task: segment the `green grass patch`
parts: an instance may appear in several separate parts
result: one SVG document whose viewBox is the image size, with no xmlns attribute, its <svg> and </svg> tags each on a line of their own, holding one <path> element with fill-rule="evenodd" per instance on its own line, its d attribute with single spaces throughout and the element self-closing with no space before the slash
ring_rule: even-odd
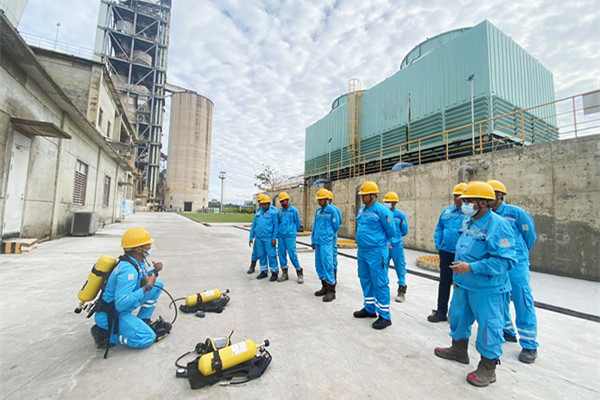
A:
<svg viewBox="0 0 600 400">
<path fill-rule="evenodd" d="M 218 223 L 222 222 L 227 223 L 251 223 L 253 220 L 254 214 L 230 213 L 219 213 L 215 214 L 211 213 L 188 213 L 180 212 L 178 214 L 191 219 L 202 222 L 209 223 Z"/>
</svg>

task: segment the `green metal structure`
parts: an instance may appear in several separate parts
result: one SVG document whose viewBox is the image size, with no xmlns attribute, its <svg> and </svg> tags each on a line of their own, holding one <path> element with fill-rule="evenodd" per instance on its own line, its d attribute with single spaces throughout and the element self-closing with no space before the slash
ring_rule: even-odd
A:
<svg viewBox="0 0 600 400">
<path fill-rule="evenodd" d="M 375 171 L 372 167 L 389 169 L 399 161 L 415 161 L 424 162 L 438 161 L 442 152 L 450 158 L 473 154 L 471 120 L 476 122 L 478 140 L 484 133 L 487 145 L 480 141 L 478 151 L 482 152 L 507 147 L 557 140 L 558 136 L 555 107 L 552 103 L 555 99 L 552 73 L 510 38 L 486 20 L 473 27 L 450 31 L 428 39 L 411 50 L 404 59 L 398 72 L 368 90 L 350 91 L 334 101 L 330 112 L 323 118 L 306 128 L 305 149 L 305 179 L 312 181 L 321 178 L 339 179 Z M 359 97 L 358 139 L 360 144 L 349 150 L 350 137 L 356 140 L 356 132 L 349 132 L 352 106 L 348 108 L 348 99 L 354 100 Z M 354 173 L 358 163 L 360 173 Z"/>
</svg>

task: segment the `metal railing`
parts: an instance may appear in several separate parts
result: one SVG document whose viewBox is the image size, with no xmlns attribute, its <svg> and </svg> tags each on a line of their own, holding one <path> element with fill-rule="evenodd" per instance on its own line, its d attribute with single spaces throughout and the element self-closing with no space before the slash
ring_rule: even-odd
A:
<svg viewBox="0 0 600 400">
<path fill-rule="evenodd" d="M 310 179 L 326 178 L 328 170 L 333 180 L 354 176 L 348 169 L 358 165 L 357 175 L 363 175 L 390 169 L 395 163 L 408 162 L 419 165 L 423 163 L 444 160 L 513 147 L 522 147 L 533 144 L 538 135 L 558 135 L 558 140 L 600 133 L 600 105 L 597 100 L 590 104 L 584 104 L 584 97 L 595 99 L 600 98 L 600 90 L 567 97 L 559 100 L 520 110 L 432 134 L 395 145 L 383 148 L 305 171 L 304 176 Z M 462 131 L 470 131 L 474 124 L 477 137 L 472 141 L 470 134 L 451 140 L 452 134 Z M 547 106 L 554 106 L 556 110 L 554 114 L 543 117 L 535 116 L 536 112 Z"/>
<path fill-rule="evenodd" d="M 50 39 L 30 33 L 18 32 L 28 45 L 55 51 L 71 55 L 90 60 L 92 60 L 94 55 L 94 49 L 84 47 L 56 40 Z"/>
</svg>

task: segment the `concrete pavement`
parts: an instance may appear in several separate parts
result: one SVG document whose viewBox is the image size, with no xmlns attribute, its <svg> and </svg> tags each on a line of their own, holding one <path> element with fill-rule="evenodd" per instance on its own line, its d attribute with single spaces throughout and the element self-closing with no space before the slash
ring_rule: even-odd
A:
<svg viewBox="0 0 600 400">
<path fill-rule="evenodd" d="M 245 272 L 249 264 L 248 232 L 226 225 L 205 226 L 170 213 L 142 213 L 128 217 L 123 223 L 110 225 L 92 237 L 68 237 L 43 243 L 30 254 L 0 256 L 0 339 L 1 371 L 0 394 L 3 399 L 291 399 L 446 399 L 516 398 L 539 399 L 598 399 L 600 395 L 600 324 L 544 310 L 537 310 L 539 325 L 539 359 L 531 366 L 517 361 L 519 344 L 505 343 L 502 363 L 497 370 L 497 382 L 486 388 L 474 388 L 465 381 L 466 374 L 476 368 L 479 357 L 472 340 L 469 350 L 472 363 L 468 366 L 434 357 L 433 347 L 450 345 L 448 323 L 432 324 L 425 321 L 437 297 L 437 282 L 413 275 L 407 276 L 408 290 L 406 303 L 391 305 L 393 325 L 383 331 L 372 330 L 369 321 L 353 319 L 352 312 L 363 306 L 355 260 L 340 256 L 337 299 L 328 305 L 312 294 L 320 286 L 314 267 L 314 253 L 300 250 L 299 259 L 305 270 L 305 284 L 296 284 L 292 270 L 289 281 L 283 283 L 260 281 Z M 205 319 L 180 313 L 169 337 L 145 350 L 136 350 L 119 347 L 112 348 L 106 361 L 102 359 L 103 351 L 95 348 L 89 330 L 94 322 L 72 312 L 78 302 L 76 296 L 96 259 L 103 254 L 120 255 L 120 236 L 128 229 L 137 226 L 148 228 L 155 240 L 151 259 L 163 261 L 165 268 L 160 276 L 171 295 L 178 297 L 213 288 L 230 289 L 231 301 L 222 314 L 207 313 Z M 248 338 L 258 341 L 269 338 L 273 362 L 261 378 L 239 386 L 214 386 L 192 391 L 187 380 L 175 378 L 174 360 L 210 336 L 226 336 L 233 330 L 233 343 Z M 598 283 L 550 277 L 544 288 L 563 281 L 568 297 L 581 299 L 574 302 L 554 295 L 564 308 L 569 304 L 593 304 L 581 311 L 593 312 L 598 306 Z M 156 314 L 169 320 L 174 317 L 167 296 L 161 296 Z M 406 251 L 410 268 L 415 268 L 411 261 L 419 252 Z M 395 272 L 390 270 L 391 291 L 395 293 Z M 534 281 L 534 295 L 544 292 Z M 546 292 L 557 293 L 555 287 Z"/>
</svg>

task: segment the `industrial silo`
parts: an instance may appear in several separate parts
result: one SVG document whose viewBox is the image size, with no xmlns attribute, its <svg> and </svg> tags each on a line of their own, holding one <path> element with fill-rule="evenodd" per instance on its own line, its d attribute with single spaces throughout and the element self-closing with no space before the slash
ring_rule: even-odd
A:
<svg viewBox="0 0 600 400">
<path fill-rule="evenodd" d="M 213 104 L 211 100 L 191 91 L 173 93 L 171 103 L 165 198 L 165 210 L 170 211 L 199 211 L 208 206 L 212 118 Z"/>
</svg>

